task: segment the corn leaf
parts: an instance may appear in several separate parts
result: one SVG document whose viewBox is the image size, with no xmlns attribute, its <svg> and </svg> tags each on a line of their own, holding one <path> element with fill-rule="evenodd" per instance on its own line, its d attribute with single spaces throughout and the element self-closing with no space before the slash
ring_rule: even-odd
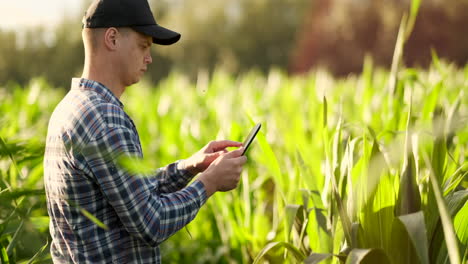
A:
<svg viewBox="0 0 468 264">
<path fill-rule="evenodd" d="M 286 228 L 286 233 L 285 231 L 286 237 L 286 241 L 291 241 L 291 233 L 296 220 L 302 224 L 304 221 L 304 208 L 302 205 L 288 204 L 286 207 L 286 222 L 285 220 Z"/>
<path fill-rule="evenodd" d="M 370 264 L 374 263 L 385 264 L 390 264 L 390 261 L 386 255 L 382 250 L 378 249 L 362 249 L 356 248 L 352 250 L 351 251 L 346 260 L 346 264 Z"/>
<path fill-rule="evenodd" d="M 453 216 L 461 209 L 468 200 L 468 190 L 461 190 L 448 195 L 445 199 L 447 201 L 447 205 L 450 215 Z"/>
<path fill-rule="evenodd" d="M 412 89 L 410 89 L 410 100 L 409 109 L 407 117 L 406 129 L 405 134 L 405 143 L 403 153 L 405 160 L 405 167 L 403 172 L 400 178 L 400 182 L 398 198 L 395 207 L 396 215 L 404 215 L 416 212 L 421 209 L 421 199 L 418 187 L 416 181 L 417 176 L 416 171 L 416 166 L 413 151 L 410 127 L 411 123 L 411 118 L 413 105 L 412 100 Z"/>
<path fill-rule="evenodd" d="M 465 251 L 468 245 L 468 202 L 465 202 L 465 203 L 461 209 L 459 210 L 454 219 L 454 226 L 457 236 L 459 239 L 461 243 L 465 248 Z"/>
<path fill-rule="evenodd" d="M 447 247 L 451 263 L 460 263 L 461 261 L 459 253 L 458 244 L 452 221 L 444 199 L 442 195 L 442 192 L 437 179 L 436 175 L 429 159 L 426 153 L 424 153 L 424 158 L 426 164 L 430 170 L 430 174 L 429 174 L 432 187 L 433 187 L 436 200 L 441 219 L 443 229 L 444 233 L 445 241 L 447 243 Z"/>
<path fill-rule="evenodd" d="M 410 214 L 421 210 L 421 199 L 419 189 L 416 180 L 415 161 L 414 157 L 411 152 L 408 156 L 408 159 L 406 163 L 406 167 L 401 176 L 398 197 L 395 207 L 395 211 L 396 216 Z"/>
<path fill-rule="evenodd" d="M 2 246 L 1 245 L 0 259 L 2 264 L 8 264 L 10 263 L 6 248 Z"/>
<path fill-rule="evenodd" d="M 23 228 L 24 224 L 24 220 L 22 220 L 20 224 L 14 234 L 12 239 L 9 244 L 6 251 L 9 256 L 11 256 L 12 253 L 14 248 L 15 248 L 16 244 L 17 243 L 19 239 L 19 235 Z"/>
<path fill-rule="evenodd" d="M 333 141 L 332 163 L 331 168 L 329 168 L 327 177 L 331 180 L 332 186 L 331 194 L 332 194 L 338 210 L 338 214 L 340 218 L 345 236 L 347 243 L 350 244 L 352 243 L 351 230 L 351 221 L 347 213 L 346 203 L 344 203 L 341 195 L 340 195 L 336 178 L 339 170 L 342 157 L 341 150 L 341 140 L 342 126 L 342 122 L 341 118 L 337 125 L 334 136 Z"/>
<path fill-rule="evenodd" d="M 150 175 L 150 174 L 155 172 L 155 167 L 149 159 L 142 159 L 134 157 L 126 156 L 121 155 L 118 159 L 117 162 L 121 167 L 125 169 L 131 173 L 144 176 L 145 175 Z"/>
<path fill-rule="evenodd" d="M 305 264 L 317 264 L 321 262 L 330 258 L 331 257 L 333 257 L 333 254 L 325 253 L 313 253 L 307 257 L 304 261 Z"/>
<path fill-rule="evenodd" d="M 438 182 L 443 182 L 446 162 L 447 156 L 447 151 L 445 130 L 445 126 L 443 120 L 445 120 L 443 110 L 439 108 L 435 110 L 434 114 L 433 127 L 433 132 L 435 136 L 434 141 L 431 163 L 434 172 L 434 176 L 435 176 Z"/>
<path fill-rule="evenodd" d="M 283 242 L 273 242 L 266 245 L 255 258 L 253 264 L 255 264 L 260 263 L 260 262 L 263 258 L 265 256 L 273 250 L 282 247 L 290 251 L 298 262 L 302 262 L 305 258 L 304 254 L 300 252 L 300 250 L 295 247 L 295 246 L 289 243 Z"/>
<path fill-rule="evenodd" d="M 444 189 L 444 196 L 446 196 L 458 186 L 459 186 L 462 181 L 468 178 L 468 162 L 461 165 L 452 175 L 446 182 Z"/>
<path fill-rule="evenodd" d="M 421 2 L 421 0 L 412 0 L 411 2 L 410 15 L 409 17 L 407 26 L 406 31 L 405 41 L 407 41 L 409 37 L 410 36 L 414 26 L 418 12 Z"/>
<path fill-rule="evenodd" d="M 35 217 L 30 217 L 30 219 L 29 219 L 35 229 L 46 229 L 49 227 L 49 223 L 50 219 L 48 216 L 39 216 Z"/>
<path fill-rule="evenodd" d="M 427 231 L 425 226 L 424 215 L 422 211 L 420 211 L 415 213 L 404 215 L 399 216 L 397 219 L 402 223 L 406 230 L 419 258 L 419 262 L 423 264 L 429 264 L 429 260 L 427 238 Z"/>
<path fill-rule="evenodd" d="M 45 251 L 45 250 L 48 246 L 48 242 L 50 241 L 47 241 L 45 245 L 39 249 L 39 251 L 30 259 L 29 260 L 27 263 L 27 264 L 31 264 L 34 263 L 35 260 L 42 256 Z"/>
<path fill-rule="evenodd" d="M 101 228 L 107 230 L 109 230 L 109 228 L 103 223 L 93 215 L 86 210 L 82 208 L 81 210 L 80 208 L 81 213 L 86 217 L 97 225 Z"/>
<path fill-rule="evenodd" d="M 431 263 L 437 263 L 437 260 L 448 260 L 448 253 L 444 239 L 444 231 L 440 220 L 439 215 L 436 216 L 439 218 L 436 224 L 435 229 L 430 240 L 430 259 Z M 447 195 L 445 198 L 450 216 L 454 218 L 458 212 L 468 200 L 468 190 L 463 190 Z M 458 230 L 457 233 L 458 236 Z"/>
<path fill-rule="evenodd" d="M 406 32 L 407 18 L 406 14 L 402 17 L 401 23 L 398 32 L 397 40 L 395 46 L 392 62 L 390 74 L 388 84 L 389 93 L 394 96 L 396 92 L 397 84 L 397 74 L 400 66 L 401 60 L 402 55 L 403 57 L 403 49 L 405 40 Z"/>
<path fill-rule="evenodd" d="M 326 97 L 324 95 L 323 99 L 322 118 L 322 126 L 323 128 L 327 128 L 327 124 L 328 122 L 327 117 L 328 105 Z"/>
</svg>

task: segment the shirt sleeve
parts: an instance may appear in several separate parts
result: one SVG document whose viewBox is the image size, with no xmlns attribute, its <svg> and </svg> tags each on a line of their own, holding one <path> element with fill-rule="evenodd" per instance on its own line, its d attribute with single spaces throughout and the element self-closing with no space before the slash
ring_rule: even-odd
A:
<svg viewBox="0 0 468 264">
<path fill-rule="evenodd" d="M 141 239 L 152 246 L 156 246 L 185 226 L 194 219 L 201 206 L 206 202 L 207 196 L 203 183 L 197 180 L 188 186 L 178 191 L 170 193 L 164 193 L 179 186 L 178 184 L 172 185 L 166 185 L 177 173 L 171 165 L 163 173 L 161 183 L 158 179 L 132 173 L 118 165 L 118 159 L 123 156 L 138 157 L 138 149 L 134 132 L 126 127 L 112 127 L 103 132 L 87 145 L 84 151 L 85 160 L 93 175 L 99 187 L 115 211 L 125 227 L 130 234 Z M 162 188 L 162 183 L 167 186 Z"/>
<path fill-rule="evenodd" d="M 159 182 L 159 188 L 161 193 L 170 193 L 175 192 L 183 188 L 193 179 L 194 175 L 189 172 L 189 171 L 184 169 L 180 169 L 180 165 L 181 161 L 176 162 L 168 165 L 164 167 L 158 169 L 155 173 L 156 177 L 153 177 L 152 179 Z"/>
</svg>

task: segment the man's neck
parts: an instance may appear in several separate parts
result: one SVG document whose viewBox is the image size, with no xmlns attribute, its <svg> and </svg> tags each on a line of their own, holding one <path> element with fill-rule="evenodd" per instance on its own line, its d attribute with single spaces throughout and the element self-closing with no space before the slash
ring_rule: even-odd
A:
<svg viewBox="0 0 468 264">
<path fill-rule="evenodd" d="M 91 80 L 96 81 L 102 84 L 112 92 L 119 100 L 121 96 L 125 89 L 125 86 L 118 82 L 120 81 L 115 76 L 115 71 L 112 66 L 112 64 L 104 65 L 100 65 L 97 63 L 85 63 L 84 69 L 81 77 L 87 79 Z"/>
</svg>

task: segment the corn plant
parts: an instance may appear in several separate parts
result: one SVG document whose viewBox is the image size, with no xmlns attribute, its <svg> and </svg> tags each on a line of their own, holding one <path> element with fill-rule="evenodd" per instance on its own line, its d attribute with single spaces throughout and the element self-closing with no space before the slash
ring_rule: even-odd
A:
<svg viewBox="0 0 468 264">
<path fill-rule="evenodd" d="M 401 62 L 403 46 L 412 26 L 419 3 L 413 0 L 412 15 L 404 19 L 396 46 L 393 66 L 390 72 L 373 66 L 372 58 L 366 58 L 362 74 L 337 79 L 320 69 L 303 76 L 289 76 L 273 68 L 266 76 L 254 71 L 236 77 L 219 70 L 211 74 L 201 71 L 195 82 L 180 74 L 173 73 L 156 87 L 144 82 L 128 88 L 122 99 L 126 110 L 134 120 L 139 131 L 145 158 L 135 169 L 162 166 L 179 159 L 186 158 L 213 139 L 228 139 L 242 141 L 255 123 L 261 122 L 263 126 L 248 154 L 248 161 L 237 189 L 226 193 L 218 193 L 212 197 L 189 226 L 162 244 L 163 261 L 171 263 L 465 263 L 468 259 L 468 161 L 468 102 L 467 91 L 468 67 L 459 69 L 439 59 L 434 52 L 432 66 L 427 70 L 404 68 Z M 42 158 L 48 119 L 54 107 L 63 96 L 64 91 L 49 87 L 43 79 L 33 79 L 28 87 L 19 87 L 11 83 L 0 89 L 0 263 L 50 263 L 48 221 L 42 179 Z M 100 220 L 83 212 L 98 225 Z"/>
<path fill-rule="evenodd" d="M 161 166 L 177 159 L 187 157 L 213 138 L 226 138 L 242 141 L 255 121 L 264 125 L 249 153 L 249 161 L 244 171 L 239 188 L 232 192 L 216 194 L 201 211 L 193 223 L 163 244 L 163 260 L 171 262 L 211 263 L 291 262 L 324 263 L 379 261 L 394 263 L 453 263 L 467 260 L 467 164 L 466 159 L 468 144 L 466 84 L 468 69 L 457 69 L 434 56 L 433 66 L 427 71 L 408 69 L 400 70 L 397 94 L 387 94 L 389 72 L 373 67 L 371 59 L 367 58 L 362 75 L 337 80 L 320 70 L 303 77 L 289 77 L 274 69 L 266 77 L 254 72 L 235 78 L 222 72 L 215 72 L 211 79 L 201 73 L 196 83 L 189 82 L 184 76 L 173 74 L 156 89 L 144 84 L 129 88 L 123 99 L 125 107 L 137 124 L 148 165 Z M 53 89 L 40 80 L 35 80 L 28 88 L 10 87 L 1 90 L 1 141 L 0 239 L 2 263 L 48 262 L 48 222 L 42 185 L 42 156 L 47 120 L 54 106 L 63 95 L 63 91 Z"/>
</svg>

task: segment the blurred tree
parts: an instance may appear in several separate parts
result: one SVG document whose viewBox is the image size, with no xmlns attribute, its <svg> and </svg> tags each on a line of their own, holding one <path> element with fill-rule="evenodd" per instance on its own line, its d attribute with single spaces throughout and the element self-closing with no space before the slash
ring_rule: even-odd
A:
<svg viewBox="0 0 468 264">
<path fill-rule="evenodd" d="M 17 37 L 15 33 L 6 31 L 0 31 L 0 73 L 0 80 L 8 80 L 19 77 L 17 73 L 16 74 L 17 68 L 16 61 L 12 58 L 18 58 L 17 49 Z"/>
<path fill-rule="evenodd" d="M 179 46 L 165 50 L 161 53 L 173 60 L 176 68 L 193 76 L 201 69 L 212 70 L 217 67 L 221 67 L 228 71 L 235 72 L 257 68 L 266 72 L 271 66 L 284 67 L 288 64 L 290 51 L 295 43 L 295 37 L 303 16 L 304 11 L 308 5 L 309 0 L 232 0 L 228 1 L 206 0 L 202 6 L 199 1 L 191 0 L 179 0 L 172 4 L 162 19 L 162 24 L 175 29 L 183 34 Z"/>
<path fill-rule="evenodd" d="M 297 73 L 305 72 L 314 67 L 321 66 L 326 68 L 336 75 L 343 75 L 361 71 L 365 54 L 370 54 L 373 58 L 376 65 L 387 67 L 391 65 L 399 24 L 404 12 L 408 12 L 412 0 L 374 0 L 370 1 L 338 0 L 329 1 L 323 0 L 313 1 L 310 9 L 305 17 L 302 29 L 296 45 L 293 51 L 289 68 L 290 72 Z M 468 62 L 468 37 L 464 28 L 468 22 L 468 0 L 425 0 L 421 2 L 421 6 L 413 32 L 405 47 L 403 60 L 409 66 L 428 66 L 431 60 L 431 49 L 433 49 L 442 57 L 463 66 Z"/>
<path fill-rule="evenodd" d="M 202 4 L 194 0 L 149 0 L 157 22 L 183 34 L 180 42 L 173 46 L 152 46 L 153 62 L 146 77 L 156 83 L 173 71 L 179 71 L 195 78 L 200 70 L 212 71 L 218 68 L 237 73 L 255 68 L 266 72 L 272 67 L 287 69 L 292 73 L 304 72 L 314 67 L 323 66 L 335 74 L 344 75 L 353 72 L 360 72 L 365 54 L 372 55 L 375 65 L 390 66 L 398 28 L 403 12 L 408 10 L 410 0 L 234 0 L 227 1 L 205 0 Z M 53 30 L 39 27 L 28 29 L 19 33 L 0 31 L 0 86 L 11 80 L 25 85 L 32 77 L 43 76 L 55 86 L 68 88 L 72 77 L 80 75 L 83 63 L 83 45 L 81 39 L 81 18 L 90 0 L 85 0 L 80 15 L 64 17 L 63 22 Z M 440 56 L 461 65 L 468 61 L 468 37 L 464 26 L 468 24 L 468 0 L 424 0 L 412 34 L 405 49 L 404 61 L 409 65 L 426 66 L 430 60 L 430 49 L 434 48 Z"/>
<path fill-rule="evenodd" d="M 27 29 L 20 34 L 13 32 L 0 32 L 0 39 L 1 43 L 0 50 L 0 84 L 10 81 L 14 81 L 22 85 L 28 83 L 31 78 L 39 76 L 45 77 L 53 84 L 57 86 L 68 87 L 70 83 L 70 78 L 76 74 L 83 62 L 83 56 L 84 52 L 81 41 L 80 23 L 70 22 L 73 20 L 67 20 L 62 22 L 52 34 L 43 27 L 40 26 Z"/>
<path fill-rule="evenodd" d="M 457 64 L 463 67 L 468 61 L 468 36 L 467 32 L 468 18 L 468 0 L 446 1 L 434 1 L 429 2 L 421 7 L 420 15 L 416 21 L 413 33 L 409 39 L 408 44 L 405 49 L 405 61 L 410 65 L 414 65 L 427 66 L 431 60 L 431 49 L 435 50 L 439 56 Z"/>
</svg>

